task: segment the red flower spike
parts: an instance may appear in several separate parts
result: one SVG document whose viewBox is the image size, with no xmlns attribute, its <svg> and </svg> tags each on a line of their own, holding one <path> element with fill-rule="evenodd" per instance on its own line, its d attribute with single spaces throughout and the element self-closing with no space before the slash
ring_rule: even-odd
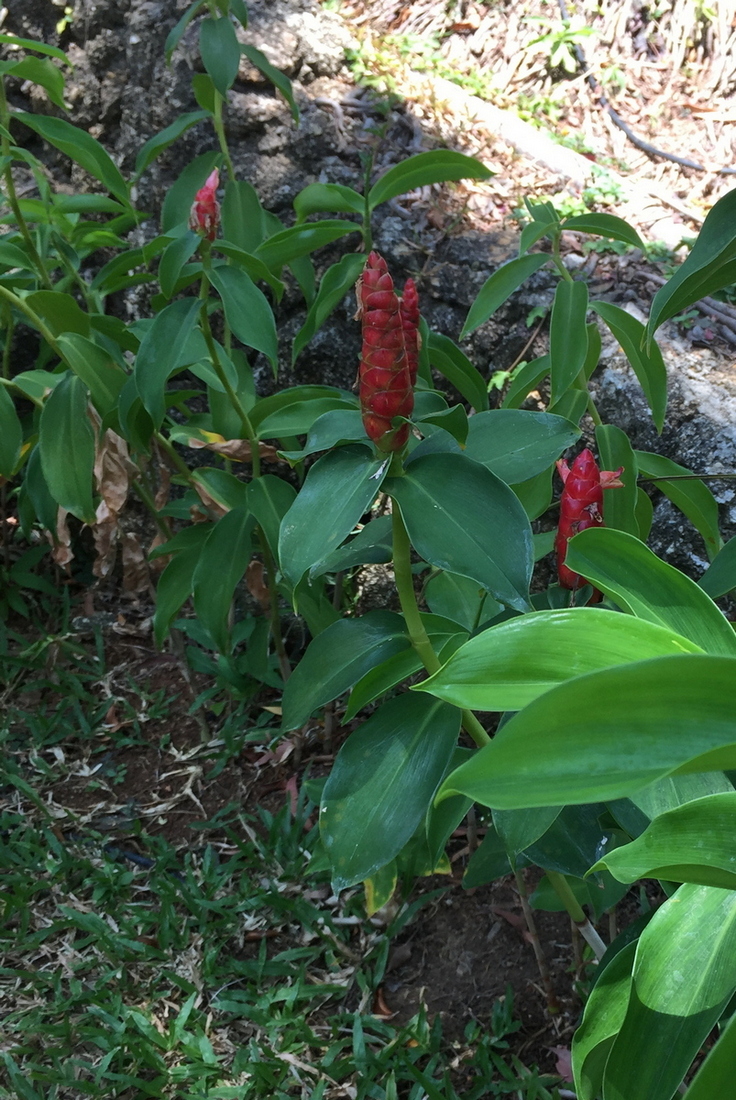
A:
<svg viewBox="0 0 736 1100">
<path fill-rule="evenodd" d="M 408 278 L 405 283 L 403 295 L 399 301 L 400 305 L 400 313 L 404 337 L 411 384 L 415 386 L 417 376 L 420 346 L 419 323 L 420 316 L 418 295 L 413 278 Z"/>
<path fill-rule="evenodd" d="M 219 184 L 219 172 L 216 167 L 206 181 L 202 188 L 197 192 L 190 212 L 189 225 L 190 229 L 198 233 L 209 241 L 214 241 L 220 221 L 220 206 L 216 199 L 216 195 Z"/>
<path fill-rule="evenodd" d="M 564 563 L 568 542 L 574 535 L 587 528 L 604 524 L 602 510 L 604 489 L 623 487 L 623 483 L 619 480 L 623 467 L 615 471 L 600 471 L 591 451 L 587 448 L 581 452 L 570 467 L 564 459 L 556 463 L 558 471 L 563 481 L 563 490 L 560 502 L 560 515 L 555 545 L 557 560 L 559 584 L 563 587 L 574 591 L 586 583 L 580 575 L 570 570 Z"/>
<path fill-rule="evenodd" d="M 362 322 L 363 343 L 359 373 L 359 394 L 364 427 L 368 435 L 383 452 L 391 452 L 403 448 L 409 438 L 410 428 L 408 424 L 392 429 L 392 419 L 397 416 L 411 417 L 414 399 L 400 306 L 385 260 L 375 252 L 371 252 L 357 286 L 358 316 Z"/>
</svg>

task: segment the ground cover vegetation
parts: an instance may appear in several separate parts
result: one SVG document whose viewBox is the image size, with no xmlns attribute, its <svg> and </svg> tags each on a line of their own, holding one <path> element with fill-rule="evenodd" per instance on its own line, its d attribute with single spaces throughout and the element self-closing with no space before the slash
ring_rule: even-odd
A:
<svg viewBox="0 0 736 1100">
<path fill-rule="evenodd" d="M 571 1047 L 575 1095 L 586 1100 L 691 1100 L 727 1094 L 735 1046 L 736 912 L 731 846 L 736 802 L 736 637 L 715 601 L 736 587 L 736 545 L 722 542 L 707 469 L 695 474 L 660 454 L 635 450 L 621 428 L 602 421 L 587 385 L 599 362 L 601 322 L 622 346 L 661 431 L 667 412 L 666 370 L 655 337 L 660 325 L 735 281 L 734 191 L 712 209 L 687 259 L 658 292 L 645 325 L 617 305 L 595 300 L 562 261 L 564 231 L 642 247 L 638 234 L 621 218 L 598 212 L 562 218 L 551 203 L 529 201 L 518 256 L 490 275 L 469 310 L 462 337 L 476 330 L 542 266 L 557 274 L 547 355 L 515 367 L 494 409 L 487 382 L 455 342 L 426 326 L 413 280 L 400 289 L 372 243 L 373 211 L 418 186 L 489 175 L 480 161 L 445 148 L 412 156 L 376 178 L 367 155 L 363 192 L 332 183 L 311 183 L 294 200 L 294 224 L 285 226 L 234 173 L 222 111 L 244 51 L 299 113 L 288 80 L 235 32 L 248 21 L 243 0 L 196 0 L 168 36 L 169 55 L 195 19 L 203 68 L 193 79 L 198 106 L 141 147 L 135 178 L 192 125 L 211 124 L 218 148 L 193 160 L 166 196 L 159 235 L 133 249 L 125 236 L 140 220 L 129 181 L 94 137 L 60 117 L 14 111 L 0 92 L 0 164 L 7 207 L 0 253 L 4 337 L 0 399 L 3 553 L 6 783 L 14 797 L 4 815 L 6 982 L 18 999 L 5 1024 L 3 1093 L 8 1096 L 397 1096 L 570 1095 L 505 1051 L 515 1025 L 510 996 L 454 1050 L 424 1011 L 399 1029 L 379 999 L 391 941 L 424 903 L 397 904 L 415 879 L 448 871 L 447 842 L 468 817 L 483 834 L 465 871 L 468 888 L 514 876 L 551 1014 L 558 1009 L 532 907 L 566 910 L 585 945 L 585 1008 Z M 129 492 L 147 509 L 155 542 L 146 557 L 163 565 L 155 590 L 154 638 L 180 647 L 212 684 L 191 706 L 226 715 L 218 744 L 193 747 L 220 767 L 244 745 L 242 718 L 252 700 L 268 701 L 249 737 L 273 748 L 317 722 L 340 746 L 330 771 L 291 788 L 289 806 L 248 821 L 237 803 L 199 824 L 204 844 L 182 856 L 154 839 L 146 857 L 81 833 L 45 796 L 56 769 L 65 768 L 70 724 L 83 744 L 105 727 L 135 744 L 143 714 L 166 713 L 162 696 L 102 702 L 89 686 L 105 680 L 104 652 L 81 650 L 69 629 L 70 610 L 41 569 L 44 531 L 57 564 L 69 564 L 84 524 L 94 533 L 93 573 L 109 573 Z M 346 295 L 356 291 L 363 339 L 358 393 L 314 384 L 258 396 L 252 368 L 256 354 L 277 365 L 277 306 L 289 277 L 301 288 L 308 314 L 292 345 L 295 359 Z M 654 482 L 699 531 L 711 564 L 697 584 L 648 550 Z M 63 113 L 65 55 L 56 47 L 3 35 L 2 77 L 33 81 Z M 391 564 L 399 609 L 355 613 L 345 583 L 357 566 Z M 80 165 L 96 183 L 88 193 L 59 193 L 22 139 L 28 130 Z M 604 943 L 596 926 L 637 882 L 655 879 L 665 899 Z M 105 307 L 118 290 L 150 284 L 152 314 L 127 323 Z M 342 237 L 353 247 L 316 282 L 311 254 Z M 296 612 L 312 640 L 299 649 L 285 637 L 284 621 Z M 35 340 L 33 367 L 13 369 L 17 334 Z M 30 167 L 40 198 L 18 195 L 12 169 Z M 101 759 L 87 777 L 113 788 L 125 779 Z M 536 523 L 551 512 L 556 469 L 563 480 L 558 523 Z M 540 385 L 550 396 L 544 413 L 522 407 Z M 269 948 L 283 926 L 297 928 L 288 949 Z M 87 281 L 90 259 L 103 249 L 115 252 Z M 534 897 L 527 897 L 527 868 L 542 872 Z M 131 576 L 142 559 L 130 544 L 124 566 Z M 41 608 L 46 632 L 28 640 Z"/>
</svg>

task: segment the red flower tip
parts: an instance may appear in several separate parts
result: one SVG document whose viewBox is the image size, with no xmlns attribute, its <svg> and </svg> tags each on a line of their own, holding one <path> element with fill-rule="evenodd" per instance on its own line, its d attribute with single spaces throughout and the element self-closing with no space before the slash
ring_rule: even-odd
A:
<svg viewBox="0 0 736 1100">
<path fill-rule="evenodd" d="M 558 575 L 560 586 L 574 591 L 585 583 L 584 578 L 570 570 L 565 564 L 568 542 L 576 534 L 590 527 L 604 525 L 602 510 L 604 489 L 623 487 L 620 476 L 623 472 L 623 466 L 615 471 L 601 471 L 591 451 L 586 448 L 576 458 L 570 467 L 565 460 L 558 461 L 556 465 L 563 482 L 563 490 L 560 502 L 560 515 L 555 545 L 557 555 Z"/>
<path fill-rule="evenodd" d="M 220 218 L 220 206 L 216 199 L 216 195 L 219 184 L 219 172 L 216 167 L 206 180 L 204 185 L 196 194 L 190 211 L 189 228 L 211 241 L 215 239 Z"/>
</svg>

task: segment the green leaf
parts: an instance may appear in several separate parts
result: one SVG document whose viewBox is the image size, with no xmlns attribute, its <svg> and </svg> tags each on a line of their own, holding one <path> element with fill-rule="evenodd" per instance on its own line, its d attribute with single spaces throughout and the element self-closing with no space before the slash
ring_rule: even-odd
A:
<svg viewBox="0 0 736 1100">
<path fill-rule="evenodd" d="M 109 192 L 129 206 L 128 186 L 119 170 L 103 147 L 86 131 L 74 126 L 65 120 L 43 115 L 36 115 L 25 112 L 13 112 L 11 118 L 21 122 L 78 164 L 86 171 L 105 186 Z"/>
<path fill-rule="evenodd" d="M 266 474 L 252 480 L 247 487 L 247 500 L 249 509 L 259 525 L 273 554 L 277 555 L 280 525 L 284 517 L 296 498 L 296 491 L 287 481 L 270 474 Z"/>
<path fill-rule="evenodd" d="M 648 540 L 652 525 L 653 519 L 653 505 L 650 497 L 640 485 L 637 490 L 637 497 L 635 507 L 635 516 L 638 529 L 637 533 L 639 538 L 643 543 Z"/>
<path fill-rule="evenodd" d="M 41 290 L 28 295 L 24 301 L 41 317 L 54 336 L 67 332 L 74 332 L 86 337 L 90 334 L 90 324 L 89 315 L 82 310 L 71 295 L 62 292 Z"/>
<path fill-rule="evenodd" d="M 217 150 L 202 154 L 194 158 L 183 170 L 174 184 L 168 190 L 163 204 L 161 216 L 161 227 L 164 234 L 187 222 L 196 192 L 201 188 L 214 168 L 221 161 L 221 153 Z M 230 239 L 235 239 L 228 234 Z"/>
<path fill-rule="evenodd" d="M 469 631 L 474 631 L 481 622 L 489 620 L 501 612 L 501 608 L 477 582 L 450 572 L 442 571 L 430 579 L 425 589 L 425 598 L 428 606 L 432 612 L 456 622 Z"/>
<path fill-rule="evenodd" d="M 688 1100 L 712 1100 L 716 1097 L 726 1097 L 733 1084 L 734 1065 L 736 1064 L 736 1014 L 733 1014 L 725 1025 L 716 1044 L 707 1055 L 687 1090 Z"/>
<path fill-rule="evenodd" d="M 33 264 L 26 253 L 19 247 L 15 244 L 4 241 L 0 243 L 0 264 L 9 267 L 17 267 L 28 270 L 34 270 Z"/>
<path fill-rule="evenodd" d="M 525 400 L 530 393 L 537 388 L 539 384 L 550 371 L 550 360 L 548 354 L 527 363 L 517 371 L 511 381 L 507 392 L 501 404 L 502 409 L 517 409 Z"/>
<path fill-rule="evenodd" d="M 137 154 L 135 166 L 135 175 L 138 179 L 160 154 L 164 151 L 184 133 L 199 122 L 209 117 L 205 110 L 183 113 L 172 123 L 164 129 L 147 140 Z"/>
<path fill-rule="evenodd" d="M 198 563 L 202 547 L 212 530 L 212 524 L 197 524 L 195 530 L 196 534 L 193 538 L 193 544 L 175 555 L 167 565 L 159 579 L 156 592 L 156 606 L 154 618 L 154 637 L 156 644 L 160 647 L 169 630 L 170 624 L 192 592 L 195 571 Z"/>
<path fill-rule="evenodd" d="M 694 477 L 686 480 L 657 480 L 653 483 L 656 488 L 660 489 L 693 524 L 704 539 L 708 557 L 712 561 L 723 545 L 719 530 L 718 505 L 711 491 L 703 481 Z M 690 475 L 691 471 L 664 456 L 649 452 L 635 451 L 635 455 L 639 466 L 639 473 L 645 477 L 665 478 L 669 475 L 679 476 Z"/>
<path fill-rule="evenodd" d="M 221 252 L 237 265 L 243 268 L 254 282 L 260 280 L 267 282 L 274 292 L 277 301 L 281 299 L 284 289 L 284 284 L 273 275 L 271 271 L 262 260 L 248 252 L 229 242 L 218 238 L 212 245 L 213 251 Z"/>
<path fill-rule="evenodd" d="M 234 475 L 224 470 L 212 467 L 199 467 L 191 472 L 192 479 L 219 505 L 226 511 L 245 506 L 247 502 L 249 486 Z M 149 558 L 154 554 L 162 551 L 162 547 L 158 547 L 153 552 L 149 553 Z M 192 528 L 183 528 L 175 538 Z M 172 539 L 164 545 L 170 548 Z M 162 552 L 170 552 L 164 548 Z"/>
<path fill-rule="evenodd" d="M 263 241 L 266 232 L 264 212 L 256 191 L 248 181 L 237 181 L 229 180 L 226 186 L 221 210 L 222 230 L 224 237 L 251 255 Z"/>
<path fill-rule="evenodd" d="M 227 17 L 214 18 L 205 18 L 200 25 L 199 43 L 200 53 L 205 69 L 212 79 L 215 87 L 222 97 L 226 98 L 229 90 L 237 77 L 240 61 L 240 46 L 231 20 Z"/>
<path fill-rule="evenodd" d="M 294 122 L 298 125 L 300 118 L 300 112 L 294 96 L 291 82 L 281 70 L 273 66 L 262 52 L 253 46 L 240 44 L 241 51 L 262 74 L 267 77 L 282 95 L 289 105 Z"/>
<path fill-rule="evenodd" d="M 144 407 L 150 415 L 156 428 L 162 424 L 166 409 L 165 389 L 168 378 L 180 364 L 182 354 L 194 330 L 200 306 L 199 299 L 186 298 L 173 302 L 158 314 L 143 338 L 136 358 L 134 375 L 136 389 Z"/>
<path fill-rule="evenodd" d="M 483 378 L 467 357 L 449 337 L 430 331 L 427 343 L 427 350 L 430 363 L 453 385 L 467 402 L 479 412 L 488 409 L 488 392 Z"/>
<path fill-rule="evenodd" d="M 550 320 L 550 353 L 551 401 L 555 403 L 569 390 L 581 372 L 588 349 L 588 337 L 586 327 L 586 318 L 588 307 L 588 290 L 585 282 L 570 282 L 562 279 L 557 286 Z"/>
<path fill-rule="evenodd" d="M 552 414 L 510 409 L 499 409 L 480 413 L 470 418 L 465 454 L 483 465 L 508 484 L 522 483 L 549 468 L 562 452 L 573 445 L 580 437 L 580 430 L 563 418 Z"/>
<path fill-rule="evenodd" d="M 586 1003 L 583 1019 L 572 1040 L 572 1061 L 575 1089 L 579 1100 L 595 1100 L 599 1097 L 606 1063 L 610 1050 L 624 1020 L 629 999 L 632 981 L 631 975 L 637 943 L 633 942 L 623 947 L 606 967 L 596 982 Z"/>
<path fill-rule="evenodd" d="M 365 210 L 365 202 L 364 197 L 350 187 L 336 184 L 313 183 L 302 189 L 295 198 L 293 204 L 298 223 L 303 222 L 309 215 L 322 212 L 355 213 L 363 217 Z"/>
<path fill-rule="evenodd" d="M 371 211 L 380 204 L 417 188 L 440 182 L 453 181 L 464 179 L 488 179 L 494 174 L 476 159 L 450 150 L 435 150 L 412 156 L 387 171 L 370 190 L 368 196 L 368 204 Z"/>
<path fill-rule="evenodd" d="M 657 658 L 594 672 L 569 681 L 543 694 L 503 726 L 491 744 L 478 751 L 470 765 L 448 777 L 440 793 L 441 797 L 461 793 L 493 808 L 576 804 L 627 797 L 667 774 L 727 769 L 736 766 L 736 661 L 732 658 L 690 655 Z"/>
<path fill-rule="evenodd" d="M 313 576 L 349 570 L 358 565 L 376 563 L 386 563 L 392 560 L 392 521 L 390 516 L 381 516 L 373 519 L 362 528 L 357 535 L 329 555 L 312 572 Z"/>
<path fill-rule="evenodd" d="M 278 340 L 273 313 L 266 297 L 243 270 L 229 266 L 220 266 L 210 269 L 210 280 L 222 299 L 226 318 L 233 333 L 243 344 L 265 354 L 271 363 L 275 376 L 278 366 Z"/>
<path fill-rule="evenodd" d="M 438 567 L 470 578 L 489 591 L 495 599 L 519 610 L 528 610 L 528 589 L 533 562 L 533 547 L 529 522 L 518 500 L 509 487 L 484 467 L 463 455 L 453 454 L 429 454 L 412 461 L 403 477 L 392 477 L 384 488 L 399 505 L 412 544 L 421 557 Z"/>
<path fill-rule="evenodd" d="M 564 220 L 559 227 L 561 231 L 570 230 L 592 234 L 622 241 L 643 250 L 644 244 L 635 230 L 622 219 L 614 215 L 602 213 L 590 213 L 571 217 Z"/>
<path fill-rule="evenodd" d="M 245 0 L 228 0 L 229 9 L 232 13 L 239 21 L 244 29 L 247 29 L 248 25 L 248 12 L 245 4 Z"/>
<path fill-rule="evenodd" d="M 614 425 L 598 425 L 594 431 L 599 453 L 599 464 L 601 469 L 613 471 L 623 467 L 623 471 L 619 478 L 624 486 L 603 491 L 603 513 L 606 527 L 627 532 L 635 538 L 639 538 L 639 525 L 636 514 L 638 499 L 638 488 L 637 483 L 638 469 L 636 457 L 627 434 Z"/>
<path fill-rule="evenodd" d="M 713 560 L 708 568 L 698 582 L 699 586 L 714 600 L 736 588 L 736 538 L 733 538 L 726 543 Z"/>
<path fill-rule="evenodd" d="M 56 541 L 56 534 L 58 511 L 58 505 L 51 494 L 42 470 L 40 447 L 35 447 L 31 452 L 24 472 L 24 476 L 20 491 L 20 498 L 22 502 L 26 495 L 37 520 L 47 531 L 51 532 Z"/>
<path fill-rule="evenodd" d="M 361 413 L 356 409 L 347 409 L 341 408 L 328 411 L 317 418 L 310 428 L 304 448 L 299 451 L 285 451 L 279 452 L 291 465 L 295 465 L 309 455 L 321 451 L 328 450 L 337 444 L 354 441 L 369 442 L 363 425 Z"/>
<path fill-rule="evenodd" d="M 319 290 L 310 308 L 303 325 L 295 337 L 292 352 L 292 364 L 306 345 L 310 342 L 324 322 L 354 285 L 365 263 L 365 254 L 347 254 L 338 263 L 331 266 L 325 273 L 320 283 Z"/>
<path fill-rule="evenodd" d="M 17 46 L 25 49 L 29 49 L 56 58 L 73 69 L 72 63 L 65 52 L 58 48 L 47 44 L 38 40 L 25 38 L 7 34 L 0 34 L 0 43 L 4 45 Z"/>
<path fill-rule="evenodd" d="M 166 298 L 171 299 L 175 293 L 182 268 L 197 250 L 199 246 L 201 238 L 191 230 L 187 230 L 182 236 L 172 241 L 165 249 L 161 257 L 158 274 L 161 290 Z"/>
<path fill-rule="evenodd" d="M 407 638 L 405 649 L 374 666 L 359 680 L 351 692 L 342 721 L 346 725 L 365 707 L 411 676 L 420 671 L 424 665 Z"/>
<path fill-rule="evenodd" d="M 311 467 L 296 500 L 283 520 L 279 544 L 279 559 L 283 572 L 294 588 L 306 572 L 314 568 L 346 538 L 373 502 L 385 477 L 389 463 L 385 457 L 376 458 L 364 447 L 351 445 L 326 454 Z"/>
<path fill-rule="evenodd" d="M 202 547 L 193 576 L 193 588 L 194 606 L 198 617 L 211 636 L 220 653 L 226 654 L 230 652 L 230 632 L 228 622 L 229 614 L 236 587 L 243 577 L 252 555 L 252 542 L 251 537 L 255 522 L 247 507 L 239 507 L 231 510 L 214 524 L 208 538 Z"/>
<path fill-rule="evenodd" d="M 356 396 L 335 387 L 315 386 L 290 387 L 270 397 L 259 400 L 252 410 L 250 416 L 252 424 L 260 438 L 277 438 L 283 436 L 301 435 L 309 432 L 316 420 L 329 410 L 355 410 L 358 404 Z"/>
<path fill-rule="evenodd" d="M 553 466 L 552 466 L 524 482 L 515 483 L 510 486 L 520 501 L 531 523 L 549 509 L 552 501 L 552 480 Z M 538 532 L 534 534 L 535 552 L 535 562 L 553 550 L 555 531 L 550 532 Z M 551 536 L 548 547 L 543 549 L 546 545 L 545 536 Z"/>
<path fill-rule="evenodd" d="M 316 222 L 297 225 L 279 232 L 265 240 L 256 251 L 256 255 L 272 269 L 277 270 L 283 266 L 324 246 L 349 233 L 357 231 L 359 227 L 351 222 L 339 220 L 323 220 Z"/>
<path fill-rule="evenodd" d="M 733 840 L 736 823 L 736 791 L 696 799 L 658 816 L 637 839 L 610 852 L 590 868 L 592 873 L 605 867 L 620 882 L 631 883 L 641 878 L 656 878 L 679 882 L 687 882 L 732 890 L 736 889 L 736 871 L 734 867 Z"/>
<path fill-rule="evenodd" d="M 626 533 L 602 528 L 591 528 L 575 536 L 568 545 L 566 562 L 573 571 L 581 574 L 623 609 L 640 618 L 665 626 L 689 639 L 708 653 L 736 656 L 736 638 L 732 627 L 698 585 L 676 569 L 657 558 L 645 545 Z"/>
<path fill-rule="evenodd" d="M 175 26 L 169 33 L 165 42 L 165 55 L 167 65 L 170 64 L 172 54 L 182 37 L 188 25 L 200 10 L 200 9 L 206 5 L 207 0 L 195 0 L 186 10 Z"/>
<path fill-rule="evenodd" d="M 464 339 L 487 320 L 521 285 L 525 280 L 549 261 L 549 255 L 542 253 L 522 256 L 503 265 L 487 279 L 473 302 L 460 335 L 460 339 Z"/>
<path fill-rule="evenodd" d="M 48 60 L 34 57 L 26 57 L 18 62 L 3 62 L 0 70 L 22 81 L 29 81 L 43 87 L 46 91 L 50 101 L 63 110 L 69 109 L 64 100 L 65 82 L 63 73 Z"/>
<path fill-rule="evenodd" d="M 422 822 L 433 794 L 444 773 L 456 744 L 461 718 L 457 711 L 433 700 L 418 707 L 412 704 L 421 697 L 405 694 L 387 702 L 349 738 L 340 750 L 323 792 L 320 810 L 320 835 L 331 862 L 333 888 L 338 891 L 368 878 L 398 854 Z"/>
<path fill-rule="evenodd" d="M 591 303 L 591 307 L 602 319 L 621 346 L 641 385 L 650 408 L 657 431 L 661 432 L 664 423 L 667 401 L 667 375 L 661 352 L 655 341 L 650 340 L 648 346 L 644 346 L 646 333 L 644 326 L 624 310 L 610 303 L 596 301 Z"/>
<path fill-rule="evenodd" d="M 92 495 L 92 476 L 95 454 L 94 434 L 87 416 L 87 391 L 81 380 L 70 372 L 65 374 L 48 398 L 41 414 L 39 430 L 39 448 L 44 478 L 52 496 L 58 504 L 84 522 L 91 524 L 95 522 L 95 511 Z"/>
<path fill-rule="evenodd" d="M 205 113 L 209 117 L 214 117 L 217 109 L 217 103 L 218 93 L 211 77 L 205 72 L 202 72 L 193 74 L 192 81 L 192 88 L 197 104 Z"/>
<path fill-rule="evenodd" d="M 58 344 L 66 361 L 89 390 L 95 406 L 103 418 L 116 409 L 120 394 L 129 377 L 103 348 L 78 334 L 69 333 L 58 336 Z"/>
<path fill-rule="evenodd" d="M 458 707 L 490 711 L 517 711 L 541 695 L 567 680 L 601 669 L 662 656 L 702 652 L 698 646 L 665 627 L 599 608 L 577 608 L 535 612 L 492 626 L 464 644 L 439 671 L 415 687 L 415 691 L 426 691 Z"/>
<path fill-rule="evenodd" d="M 312 641 L 284 687 L 283 700 L 283 732 L 301 727 L 317 709 L 351 689 L 361 678 L 375 666 L 406 649 L 408 642 L 405 625 L 402 617 L 390 611 L 372 611 L 357 619 L 341 619 L 330 626 Z"/>
<path fill-rule="evenodd" d="M 467 414 L 462 405 L 458 404 L 449 408 L 419 416 L 414 417 L 415 422 L 419 424 L 422 431 L 426 432 L 426 425 L 433 425 L 441 428 L 455 439 L 460 447 L 464 447 L 468 435 L 469 423 Z"/>
<path fill-rule="evenodd" d="M 23 440 L 23 430 L 12 400 L 5 386 L 0 386 L 0 476 L 10 479 L 14 473 L 19 459 Z"/>
<path fill-rule="evenodd" d="M 514 864 L 518 855 L 546 833 L 554 823 L 561 811 L 560 807 L 537 807 L 533 808 L 510 810 L 493 810 L 493 824 L 504 845 L 505 850 Z"/>
<path fill-rule="evenodd" d="M 511 873 L 512 868 L 503 842 L 494 828 L 490 827 L 480 845 L 470 858 L 463 880 L 463 886 L 467 889 L 488 884 Z"/>
<path fill-rule="evenodd" d="M 736 988 L 736 893 L 692 884 L 683 886 L 658 909 L 638 940 L 631 990 L 625 1018 L 605 1066 L 603 1087 L 606 1100 L 670 1100 Z"/>
</svg>

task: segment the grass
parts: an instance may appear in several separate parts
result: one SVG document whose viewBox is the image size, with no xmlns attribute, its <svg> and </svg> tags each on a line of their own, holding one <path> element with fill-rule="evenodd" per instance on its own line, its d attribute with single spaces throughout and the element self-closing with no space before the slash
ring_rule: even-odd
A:
<svg viewBox="0 0 736 1100">
<path fill-rule="evenodd" d="M 107 1100 L 253 1098 L 316 1100 L 452 1100 L 510 1096 L 531 1100 L 552 1100 L 555 1080 L 527 1067 L 509 1051 L 508 1039 L 517 1028 L 511 992 L 494 1006 L 490 1027 L 470 1023 L 463 1042 L 448 1042 L 439 1017 L 431 1021 L 423 1009 L 402 1027 L 387 1016 L 375 1015 L 392 940 L 418 912 L 423 900 L 403 905 L 388 927 L 366 919 L 360 890 L 334 897 L 325 874 L 310 873 L 309 860 L 315 834 L 306 827 L 315 810 L 303 792 L 297 807 L 246 815 L 235 799 L 190 826 L 194 841 L 172 843 L 157 831 L 155 812 L 111 833 L 69 808 L 65 793 L 82 760 L 97 786 L 94 798 L 125 806 L 125 774 L 95 769 L 111 739 L 125 739 L 129 753 L 142 752 L 151 733 L 132 717 L 115 735 L 99 738 L 111 701 L 99 688 L 112 680 L 100 639 L 86 650 L 64 628 L 29 643 L 22 635 L 5 632 L 0 672 L 14 689 L 14 702 L 6 704 L 0 736 L 4 750 L 0 796 L 2 862 L 0 1100 Z M 218 774 L 248 741 L 247 727 L 201 748 Z M 176 722 L 172 701 L 153 690 L 145 700 L 163 721 Z"/>
</svg>

